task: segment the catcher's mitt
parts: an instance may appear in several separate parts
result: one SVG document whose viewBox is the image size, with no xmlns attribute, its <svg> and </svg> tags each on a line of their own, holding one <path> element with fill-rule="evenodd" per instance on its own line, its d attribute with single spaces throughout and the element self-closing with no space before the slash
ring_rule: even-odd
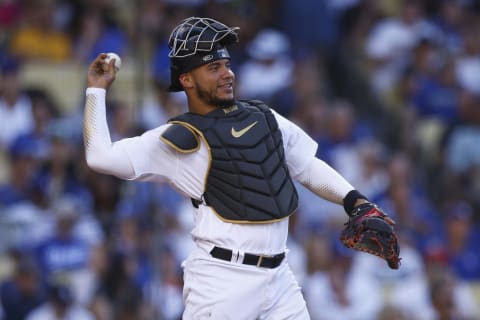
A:
<svg viewBox="0 0 480 320">
<path fill-rule="evenodd" d="M 387 261 L 389 267 L 393 269 L 398 269 L 400 264 L 399 252 L 400 252 L 396 234 L 393 228 L 394 222 L 379 208 L 375 204 L 368 202 L 355 207 L 349 215 L 349 220 L 345 223 L 346 227 L 342 231 L 340 239 L 345 246 L 356 250 L 366 252 L 380 257 Z"/>
</svg>

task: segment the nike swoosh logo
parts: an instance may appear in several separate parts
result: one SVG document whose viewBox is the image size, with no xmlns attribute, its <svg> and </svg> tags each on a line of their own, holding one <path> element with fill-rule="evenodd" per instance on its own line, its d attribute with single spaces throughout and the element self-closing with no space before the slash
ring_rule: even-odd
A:
<svg viewBox="0 0 480 320">
<path fill-rule="evenodd" d="M 255 121 L 255 122 L 242 129 L 238 131 L 236 130 L 232 127 L 231 132 L 232 136 L 236 138 L 238 138 L 245 134 L 248 131 L 258 123 L 258 121 Z"/>
</svg>

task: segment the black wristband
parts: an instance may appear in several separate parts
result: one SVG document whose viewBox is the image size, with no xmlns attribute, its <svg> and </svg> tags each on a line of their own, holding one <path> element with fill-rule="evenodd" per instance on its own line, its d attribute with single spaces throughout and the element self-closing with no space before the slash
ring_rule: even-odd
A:
<svg viewBox="0 0 480 320">
<path fill-rule="evenodd" d="M 343 200 L 343 205 L 346 212 L 350 217 L 352 211 L 353 211 L 355 204 L 358 199 L 364 199 L 368 201 L 368 198 L 362 194 L 357 190 L 351 190 L 351 191 L 347 193 L 347 194 Z"/>
</svg>

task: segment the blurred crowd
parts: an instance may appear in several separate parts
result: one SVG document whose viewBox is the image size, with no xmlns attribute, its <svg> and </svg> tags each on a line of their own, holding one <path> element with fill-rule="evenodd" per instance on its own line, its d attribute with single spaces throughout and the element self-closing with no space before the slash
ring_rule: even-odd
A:
<svg viewBox="0 0 480 320">
<path fill-rule="evenodd" d="M 389 270 L 382 259 L 345 249 L 337 239 L 347 217 L 342 207 L 323 201 L 299 185 L 301 205 L 291 221 L 288 259 L 304 292 L 313 320 L 480 319 L 480 36 L 480 2 L 473 0 L 167 0 L 3 0 L 0 9 L 0 319 L 68 320 L 180 320 L 182 309 L 182 262 L 194 244 L 188 234 L 193 225 L 192 204 L 167 186 L 125 181 L 90 171 L 85 165 L 82 135 L 83 103 L 63 107 L 42 84 L 26 86 L 21 80 L 22 70 L 31 63 L 44 64 L 81 63 L 85 68 L 99 52 L 115 52 L 135 66 L 135 72 L 149 81 L 136 87 L 138 104 L 133 106 L 123 99 L 107 100 L 108 120 L 113 141 L 135 135 L 161 124 L 186 109 L 183 95 L 166 93 L 169 82 L 168 37 L 173 27 L 186 16 L 207 16 L 241 28 L 240 43 L 231 48 L 238 97 L 262 99 L 281 114 L 297 123 L 319 143 L 318 155 L 394 218 L 401 243 L 402 265 L 398 271 Z M 143 86 L 153 88 L 148 96 L 142 90 Z"/>
</svg>

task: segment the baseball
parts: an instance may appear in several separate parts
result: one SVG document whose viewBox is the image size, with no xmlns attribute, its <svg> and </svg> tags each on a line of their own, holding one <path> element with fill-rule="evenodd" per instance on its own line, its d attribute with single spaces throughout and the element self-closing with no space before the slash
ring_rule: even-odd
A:
<svg viewBox="0 0 480 320">
<path fill-rule="evenodd" d="M 115 59 L 115 63 L 114 68 L 115 66 L 115 71 L 117 72 L 120 70 L 122 62 L 121 63 L 121 59 L 119 55 L 115 53 L 111 52 L 109 53 L 107 53 L 107 57 L 105 59 L 105 64 L 107 64 L 109 63 L 111 59 Z"/>
</svg>

